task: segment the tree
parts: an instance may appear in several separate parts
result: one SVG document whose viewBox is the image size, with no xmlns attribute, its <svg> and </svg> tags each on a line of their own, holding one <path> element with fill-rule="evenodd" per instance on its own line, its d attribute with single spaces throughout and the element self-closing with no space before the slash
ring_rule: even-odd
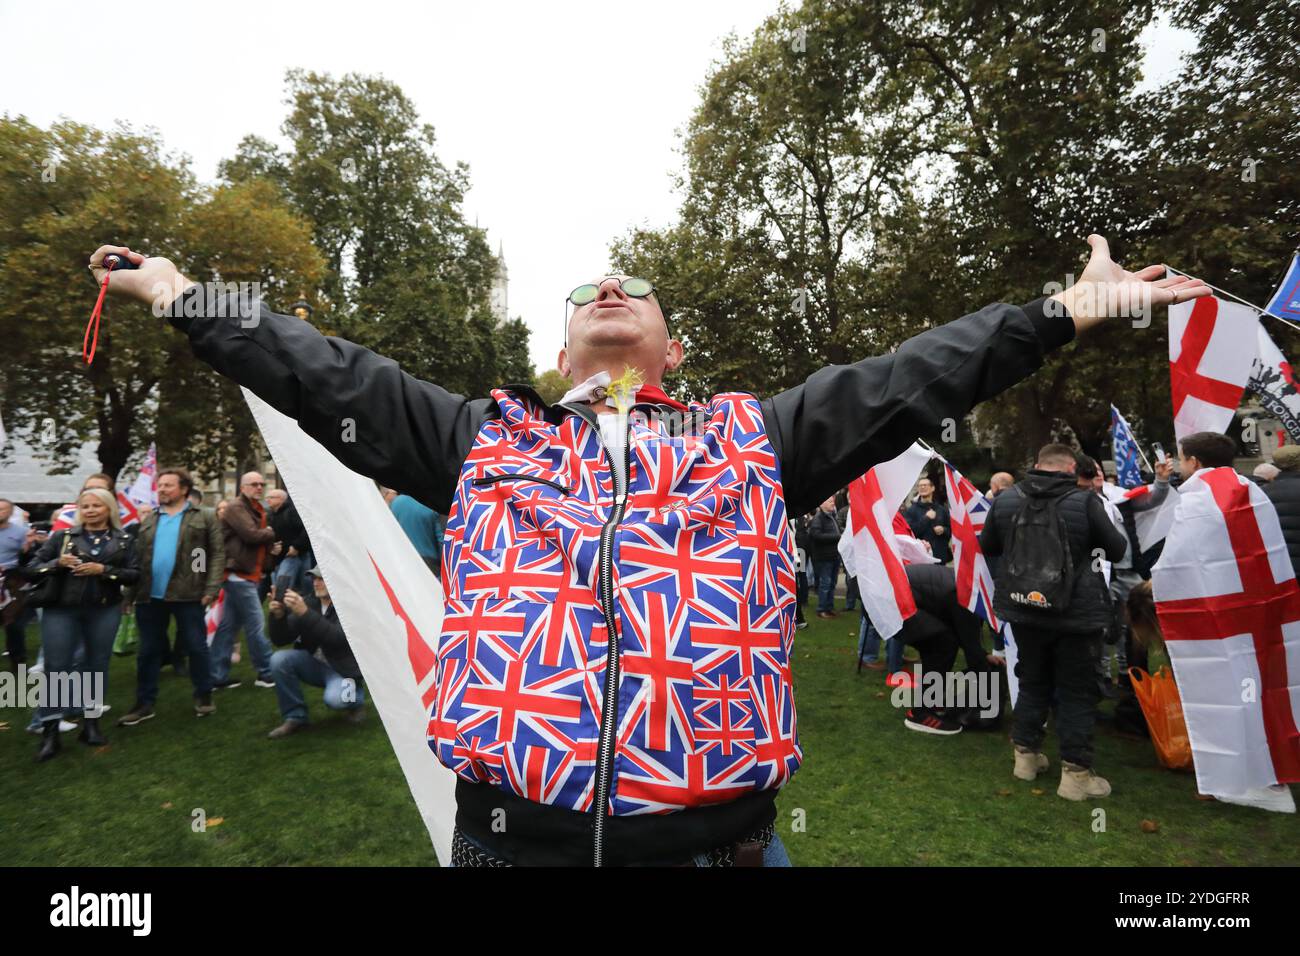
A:
<svg viewBox="0 0 1300 956">
<path fill-rule="evenodd" d="M 235 157 L 220 166 L 227 181 L 268 180 L 286 192 L 295 208 L 313 224 L 313 239 L 328 266 L 318 295 L 309 295 L 318 307 L 317 320 L 344 336 L 395 359 L 412 374 L 465 394 L 482 394 L 487 382 L 532 382 L 533 370 L 527 359 L 527 329 L 518 319 L 497 325 L 490 312 L 488 294 L 497 265 L 483 231 L 465 221 L 461 205 L 469 184 L 468 167 L 461 163 L 449 168 L 437 157 L 434 127 L 420 122 L 416 108 L 396 84 L 378 77 L 348 74 L 340 78 L 297 70 L 287 73 L 289 113 L 282 128 L 292 145 L 287 156 L 257 137 L 246 137 Z"/>
<path fill-rule="evenodd" d="M 569 391 L 571 384 L 569 380 L 556 369 L 548 369 L 537 377 L 535 387 L 539 395 L 549 404 L 555 404 Z"/>
<path fill-rule="evenodd" d="M 162 460 L 198 458 L 212 466 L 235 459 L 240 447 L 211 439 L 215 425 L 226 425 L 228 438 L 245 441 L 249 432 L 223 395 L 217 377 L 194 359 L 184 338 L 160 327 L 161 321 L 145 307 L 111 299 L 105 307 L 94 364 L 86 366 L 77 348 L 97 291 L 85 265 L 96 244 L 117 239 L 147 253 L 168 256 L 193 278 L 260 281 L 268 299 L 316 278 L 322 268 L 303 223 L 265 188 L 250 185 L 212 192 L 196 185 L 186 161 L 166 155 L 157 135 L 141 135 L 124 128 L 105 133 L 76 123 L 61 122 L 44 131 L 20 117 L 0 120 L 0 261 L 6 280 L 0 284 L 0 336 L 6 344 L 6 363 L 1 371 L 7 423 L 38 437 L 52 430 L 53 441 L 37 446 L 57 466 L 70 467 L 75 449 L 96 437 L 102 470 L 116 476 L 130 457 L 157 436 Z"/>
</svg>

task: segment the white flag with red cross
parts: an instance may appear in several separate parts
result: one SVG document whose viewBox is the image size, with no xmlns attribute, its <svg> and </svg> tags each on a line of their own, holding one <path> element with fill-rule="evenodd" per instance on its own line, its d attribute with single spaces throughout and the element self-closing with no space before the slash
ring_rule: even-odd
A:
<svg viewBox="0 0 1300 956">
<path fill-rule="evenodd" d="M 1169 306 L 1169 336 L 1171 391 L 1176 438 L 1181 439 L 1187 435 L 1203 431 L 1222 433 L 1227 431 L 1240 404 L 1257 355 L 1258 315 L 1252 308 L 1212 296 L 1206 296 Z"/>
<path fill-rule="evenodd" d="M 1275 508 L 1260 488 L 1229 467 L 1200 470 L 1181 486 L 1176 515 L 1160 560 L 1153 569 L 1153 589 L 1157 612 L 1182 701 L 1200 792 L 1210 795 L 1232 795 L 1278 783 L 1300 782 L 1300 603 L 1300 593 Z"/>
<path fill-rule="evenodd" d="M 455 813 L 455 774 L 440 764 L 429 747 L 431 706 L 436 695 L 436 653 L 443 622 L 443 592 L 397 522 L 372 481 L 351 471 L 289 419 L 246 390 L 242 390 L 302 518 L 349 643 L 363 675 L 366 694 L 372 698 L 432 840 L 440 865 L 449 864 Z"/>
<path fill-rule="evenodd" d="M 932 452 L 916 443 L 892 460 L 877 465 L 849 485 L 849 521 L 838 547 L 847 567 L 853 567 L 864 607 L 875 629 L 884 638 L 892 637 L 902 629 L 903 621 L 914 614 L 916 610 L 894 527 L 894 516 L 931 456 Z"/>
</svg>

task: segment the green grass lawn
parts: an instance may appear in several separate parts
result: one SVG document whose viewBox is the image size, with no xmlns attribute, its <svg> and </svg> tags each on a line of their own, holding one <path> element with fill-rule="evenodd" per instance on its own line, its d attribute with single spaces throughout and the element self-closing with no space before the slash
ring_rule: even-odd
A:
<svg viewBox="0 0 1300 956">
<path fill-rule="evenodd" d="M 131 729 L 111 725 L 133 703 L 134 657 L 114 659 L 109 685 L 108 746 L 95 752 L 63 734 L 64 752 L 46 765 L 33 763 L 38 738 L 23 732 L 28 713 L 0 710 L 0 766 L 4 767 L 5 798 L 0 805 L 0 865 L 436 865 L 434 854 L 380 722 L 373 712 L 362 727 L 350 726 L 320 704 L 320 691 L 308 690 L 314 728 L 287 740 L 268 741 L 264 734 L 279 722 L 274 691 L 254 688 L 247 660 L 234 669 L 245 685 L 216 695 L 218 714 L 202 720 L 192 717 L 189 682 L 165 670 L 157 718 Z M 1059 773 L 1054 737 L 1047 742 L 1053 770 L 1032 785 L 1011 777 L 1011 749 L 1004 733 L 966 733 L 946 739 L 906 731 L 878 672 L 855 673 L 856 614 L 818 621 L 798 635 L 795 675 L 804 766 L 778 800 L 780 831 L 795 865 L 1123 865 L 1294 864 L 1300 861 L 1300 817 L 1196 800 L 1193 777 L 1159 768 L 1149 743 L 1114 736 L 1103 721 L 1097 735 L 1097 766 L 1115 788 L 1111 797 L 1093 804 L 1073 804 L 1054 796 Z M 191 813 L 201 807 L 210 822 L 205 833 L 193 832 Z M 1095 832 L 1093 806 L 1106 809 L 1105 832 Z M 1142 832 L 1143 819 L 1158 823 L 1157 833 Z"/>
</svg>

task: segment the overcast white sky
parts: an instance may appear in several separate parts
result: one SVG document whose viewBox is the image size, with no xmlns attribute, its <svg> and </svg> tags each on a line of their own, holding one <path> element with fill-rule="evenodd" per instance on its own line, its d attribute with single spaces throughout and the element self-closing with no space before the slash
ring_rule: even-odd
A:
<svg viewBox="0 0 1300 956">
<path fill-rule="evenodd" d="M 88 4 L 61 6 L 0 0 L 0 37 L 4 38 L 5 78 L 0 110 L 46 125 L 62 116 L 106 128 L 118 120 L 159 130 L 170 150 L 192 156 L 197 174 L 207 181 L 248 132 L 282 143 L 283 72 L 296 66 L 337 75 L 349 72 L 381 74 L 399 84 L 437 131 L 442 159 L 468 162 L 473 183 L 465 213 L 487 229 L 494 249 L 502 241 L 509 270 L 510 314 L 522 316 L 532 329 L 532 356 L 540 371 L 553 366 L 562 339 L 564 299 L 570 289 L 606 267 L 609 240 L 637 224 L 666 225 L 678 206 L 670 182 L 679 165 L 676 131 L 684 126 L 698 100 L 698 89 L 727 32 L 748 35 L 778 7 L 776 0 L 659 0 L 653 3 L 571 2 L 274 2 Z M 1159 28 L 1146 69 L 1148 83 L 1172 75 L 1188 37 Z M 607 144 L 570 146 L 568 132 L 603 127 Z"/>
</svg>

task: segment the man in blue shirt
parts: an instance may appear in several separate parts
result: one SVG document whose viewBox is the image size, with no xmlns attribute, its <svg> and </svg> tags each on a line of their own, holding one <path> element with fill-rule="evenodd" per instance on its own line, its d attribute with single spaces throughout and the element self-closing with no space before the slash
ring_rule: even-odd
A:
<svg viewBox="0 0 1300 956">
<path fill-rule="evenodd" d="M 153 717 L 160 671 L 169 649 L 167 633 L 169 621 L 175 619 L 177 639 L 190 659 L 190 676 L 193 684 L 195 716 L 204 717 L 216 711 L 212 701 L 212 672 L 206 635 L 205 608 L 215 601 L 221 588 L 226 564 L 222 528 L 211 510 L 192 506 L 187 499 L 193 482 L 184 468 L 161 471 L 157 479 L 158 508 L 142 517 L 137 543 L 141 575 L 135 593 L 135 609 L 140 641 L 137 663 L 137 700 L 131 711 L 118 720 L 118 726 L 134 726 Z"/>
<path fill-rule="evenodd" d="M 440 557 L 445 518 L 410 496 L 398 493 L 385 487 L 382 492 L 394 516 L 410 541 L 435 576 L 440 573 Z"/>
</svg>

